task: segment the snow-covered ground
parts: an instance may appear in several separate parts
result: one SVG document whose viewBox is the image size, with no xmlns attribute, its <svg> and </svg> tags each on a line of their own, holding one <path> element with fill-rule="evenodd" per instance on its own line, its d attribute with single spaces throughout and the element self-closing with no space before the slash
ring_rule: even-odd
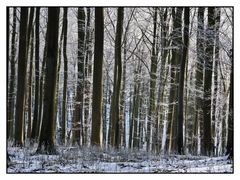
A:
<svg viewBox="0 0 240 180">
<path fill-rule="evenodd" d="M 117 152 L 115 151 L 105 151 L 101 152 L 95 149 L 91 148 L 62 147 L 58 147 L 59 155 L 45 155 L 35 154 L 36 148 L 28 148 L 8 147 L 8 151 L 11 161 L 9 162 L 7 172 L 10 173 L 81 173 L 87 172 L 92 173 L 92 172 L 99 173 L 170 173 L 233 173 L 233 164 L 228 160 L 226 156 L 220 157 L 191 156 L 180 156 L 176 155 L 172 156 L 154 155 L 150 155 L 145 152 L 130 152 L 122 150 Z"/>
</svg>

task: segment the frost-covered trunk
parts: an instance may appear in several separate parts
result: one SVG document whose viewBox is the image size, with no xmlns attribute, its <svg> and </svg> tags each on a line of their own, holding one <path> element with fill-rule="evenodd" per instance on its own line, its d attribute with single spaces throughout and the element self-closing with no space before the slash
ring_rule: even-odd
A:
<svg viewBox="0 0 240 180">
<path fill-rule="evenodd" d="M 215 8 L 210 7 L 212 8 L 208 8 L 208 24 L 206 34 L 207 41 L 206 42 L 206 48 L 205 52 L 206 54 L 205 62 L 204 89 L 204 98 L 203 113 L 204 117 L 203 126 L 203 154 L 207 155 L 211 155 L 213 152 L 212 128 L 211 124 L 212 118 L 211 119 L 211 114 L 212 108 L 211 110 L 212 100 L 211 98 L 212 94 L 212 77 L 213 63 L 214 39 L 214 27 L 215 23 L 214 16 Z"/>
<path fill-rule="evenodd" d="M 14 112 L 15 96 L 15 92 L 14 88 L 15 86 L 16 70 L 15 66 L 16 50 L 15 42 L 16 40 L 16 22 L 17 18 L 16 13 L 17 9 L 15 8 L 13 8 L 13 18 L 12 22 L 13 22 L 11 38 L 11 50 L 10 59 L 9 61 L 11 65 L 10 66 L 10 70 L 9 83 L 10 83 L 8 95 L 8 104 L 7 127 L 7 138 L 13 138 L 13 134 L 14 128 L 13 130 L 14 118 Z M 8 14 L 9 20 L 10 22 L 10 17 L 9 10 L 8 8 Z M 9 37 L 10 39 L 10 34 Z M 10 27 L 10 24 L 9 25 Z"/>
<path fill-rule="evenodd" d="M 85 52 L 84 48 L 85 34 L 85 15 L 84 8 L 78 8 L 77 18 L 78 20 L 78 44 L 77 57 L 78 55 L 77 62 L 78 71 L 77 76 L 77 84 L 75 101 L 73 123 L 73 130 L 72 128 L 73 136 L 72 143 L 80 145 L 83 137 L 83 111 L 84 105 L 83 107 L 84 87 L 84 57 Z"/>
</svg>

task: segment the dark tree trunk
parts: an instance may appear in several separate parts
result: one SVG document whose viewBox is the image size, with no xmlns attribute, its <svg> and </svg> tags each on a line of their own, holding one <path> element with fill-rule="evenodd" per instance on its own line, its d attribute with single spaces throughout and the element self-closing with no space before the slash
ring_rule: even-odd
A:
<svg viewBox="0 0 240 180">
<path fill-rule="evenodd" d="M 16 44 L 15 40 L 16 34 L 16 22 L 17 18 L 16 13 L 17 9 L 15 8 L 13 8 L 13 25 L 12 30 L 11 45 L 11 49 L 10 60 L 7 62 L 10 62 L 11 66 L 10 67 L 11 71 L 9 79 L 10 84 L 8 96 L 8 109 L 7 128 L 7 138 L 13 138 L 13 131 L 14 113 L 15 95 L 15 90 L 14 92 L 16 74 L 15 71 L 15 67 L 16 49 Z M 8 16 L 10 16 L 9 13 Z M 9 9 L 8 10 L 9 12 Z"/>
<path fill-rule="evenodd" d="M 15 145 L 23 146 L 24 134 L 24 118 L 25 98 L 25 91 L 24 93 L 26 80 L 27 56 L 27 32 L 28 12 L 28 8 L 24 7 L 26 8 L 21 8 L 20 23 L 20 33 L 19 38 L 20 38 L 19 42 L 20 46 L 19 47 L 18 64 L 17 93 L 16 105 L 15 124 Z"/>
<path fill-rule="evenodd" d="M 204 87 L 204 98 L 203 113 L 204 117 L 203 126 L 203 154 L 206 155 L 211 155 L 213 151 L 212 135 L 211 120 L 211 106 L 212 102 L 211 98 L 212 82 L 213 59 L 214 41 L 213 43 L 214 37 L 214 33 L 213 35 L 215 22 L 214 21 L 214 8 L 210 7 L 212 8 L 208 8 L 208 26 L 206 34 L 207 39 L 206 50 L 205 66 Z"/>
<path fill-rule="evenodd" d="M 234 156 L 233 151 L 233 132 L 234 128 L 233 123 L 234 112 L 233 105 L 233 66 L 234 68 L 233 63 L 233 52 L 231 52 L 230 59 L 232 62 L 232 67 L 230 77 L 230 91 L 229 102 L 229 106 L 228 123 L 228 130 L 227 147 L 226 154 L 229 155 L 228 158 L 233 160 Z"/>
<path fill-rule="evenodd" d="M 94 64 L 93 85 L 93 98 L 92 107 L 92 130 L 91 135 L 92 133 L 91 139 L 91 143 L 92 145 L 96 145 L 102 148 L 102 78 L 103 58 L 104 37 L 104 17 L 103 8 L 98 7 L 96 8 L 95 9 L 95 34 L 94 55 Z"/>
<path fill-rule="evenodd" d="M 37 153 L 41 153 L 54 154 L 56 153 L 55 144 L 55 123 L 54 121 L 56 120 L 55 107 L 56 106 L 54 98 L 55 98 L 56 88 L 56 75 L 57 69 L 58 47 L 58 36 L 59 14 L 59 8 L 48 8 L 48 21 L 47 30 L 48 28 L 47 39 L 48 44 L 47 47 L 47 51 L 46 72 L 45 81 L 44 100 L 43 117 L 40 138 Z"/>
<path fill-rule="evenodd" d="M 76 96 L 75 100 L 74 121 L 73 129 L 74 127 L 73 134 L 73 144 L 77 143 L 79 146 L 81 143 L 81 139 L 83 138 L 81 134 L 79 134 L 83 132 L 83 106 L 84 86 L 84 50 L 85 30 L 85 13 L 83 8 L 78 8 L 78 69 L 77 88 Z"/>
<path fill-rule="evenodd" d="M 152 49 L 151 60 L 150 79 L 150 83 L 149 92 L 150 90 L 149 105 L 148 117 L 147 128 L 147 151 L 150 151 L 151 149 L 150 145 L 151 147 L 150 141 L 151 143 L 151 138 L 153 138 L 152 144 L 153 143 L 155 143 L 155 141 L 151 133 L 151 128 L 155 136 L 154 129 L 152 126 L 154 121 L 155 124 L 155 91 L 156 83 L 157 75 L 156 77 L 157 66 L 157 62 L 156 43 L 156 38 L 157 20 L 157 10 L 156 6 L 154 10 L 153 25 L 153 36 Z M 156 146 L 153 144 L 153 148 L 154 147 Z"/>
<path fill-rule="evenodd" d="M 119 146 L 119 134 L 120 136 L 119 129 L 119 118 L 120 120 L 119 113 L 119 108 L 120 90 L 121 86 L 122 68 L 121 49 L 122 34 L 123 28 L 124 9 L 122 8 L 118 8 L 117 23 L 116 35 L 115 40 L 115 58 L 114 77 L 114 83 L 112 100 L 111 107 L 111 119 L 112 123 L 111 140 L 111 145 L 114 147 L 118 148 Z"/>
<path fill-rule="evenodd" d="M 68 24 L 68 20 L 67 18 L 68 12 L 68 8 L 66 7 L 64 8 L 63 21 L 63 32 L 64 30 L 63 37 L 63 48 L 64 66 L 64 77 L 63 94 L 62 111 L 62 115 L 61 132 L 61 141 L 64 145 L 65 143 L 66 130 L 67 112 L 67 87 L 68 71 L 68 67 L 67 50 L 67 35 L 68 27 L 67 29 Z"/>
<path fill-rule="evenodd" d="M 177 135 L 177 124 L 176 120 L 177 120 L 176 116 L 177 110 L 176 111 L 177 105 L 176 107 L 177 93 L 177 87 L 179 74 L 178 70 L 178 66 L 180 61 L 181 56 L 182 36 L 181 30 L 182 20 L 181 21 L 182 13 L 182 8 L 177 8 L 176 12 L 176 14 L 174 10 L 172 10 L 173 16 L 173 32 L 174 36 L 172 40 L 172 44 L 174 47 L 174 49 L 172 49 L 171 68 L 171 73 L 170 78 L 171 76 L 170 86 L 169 105 L 168 116 L 167 139 L 166 144 L 166 148 L 169 148 L 168 151 L 170 153 L 174 151 L 177 151 L 177 145 L 176 141 Z"/>
<path fill-rule="evenodd" d="M 199 128 L 201 132 L 203 131 L 202 126 L 203 118 L 203 87 L 204 59 L 205 50 L 204 45 L 205 47 L 204 34 L 204 12 L 205 8 L 200 8 L 202 7 L 198 8 L 198 19 L 197 38 L 197 45 L 196 43 L 197 53 L 196 71 L 196 75 L 195 88 L 199 90 L 195 92 L 197 93 L 195 95 L 196 107 L 196 113 L 195 124 L 194 137 L 197 137 L 198 135 L 198 130 Z M 195 138 L 193 141 L 193 145 L 196 152 L 197 154 L 197 150 L 198 138 Z M 201 141 L 202 143 L 202 139 L 201 137 Z"/>
<path fill-rule="evenodd" d="M 183 154 L 183 124 L 184 118 L 183 114 L 184 108 L 184 87 L 184 83 L 185 67 L 187 59 L 188 51 L 189 33 L 189 7 L 185 8 L 184 9 L 184 35 L 183 50 L 181 62 L 180 73 L 179 83 L 178 94 L 178 127 L 177 125 L 178 131 L 177 138 L 178 152 L 179 154 Z"/>
<path fill-rule="evenodd" d="M 44 79 L 46 72 L 45 68 L 46 70 L 47 53 L 47 49 L 48 41 L 47 43 L 48 30 L 47 30 L 45 39 L 45 43 L 43 59 L 41 73 L 41 75 L 39 89 L 39 114 L 36 127 L 35 134 L 36 132 L 35 136 L 35 139 L 38 139 L 40 134 L 42 123 L 43 106 L 43 101 L 44 91 L 44 87 L 43 89 L 45 82 L 44 83 Z"/>
<path fill-rule="evenodd" d="M 39 121 L 38 117 L 39 119 L 39 24 L 40 26 L 39 22 L 40 18 L 39 19 L 40 13 L 40 8 L 36 8 L 35 32 L 35 99 L 34 108 L 33 125 L 31 134 L 31 138 L 32 140 L 36 138 L 36 136 L 37 122 Z"/>
<path fill-rule="evenodd" d="M 212 131 L 214 139 L 215 139 L 218 141 L 220 140 L 214 137 L 218 135 L 217 134 L 215 128 L 216 124 L 218 124 L 219 120 L 216 119 L 219 119 L 215 116 L 217 116 L 217 107 L 218 89 L 218 80 L 219 74 L 218 76 L 219 66 L 219 59 L 220 61 L 219 54 L 219 48 L 220 44 L 219 41 L 219 37 L 220 19 L 221 10 L 220 8 L 216 8 L 215 15 L 215 30 L 214 28 L 215 34 L 215 57 L 214 64 L 215 62 L 214 73 L 214 87 L 213 98 L 212 115 L 213 127 L 213 131 Z M 216 153 L 217 153 L 217 149 L 216 149 Z M 214 148 L 218 148 L 219 147 L 216 147 Z M 222 131 L 224 131 L 223 129 Z M 218 144 L 218 142 L 216 143 Z"/>
</svg>

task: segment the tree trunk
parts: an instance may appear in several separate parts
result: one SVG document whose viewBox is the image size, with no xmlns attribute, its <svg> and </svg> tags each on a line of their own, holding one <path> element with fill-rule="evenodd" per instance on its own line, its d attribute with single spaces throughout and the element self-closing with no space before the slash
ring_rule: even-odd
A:
<svg viewBox="0 0 240 180">
<path fill-rule="evenodd" d="M 27 32 L 28 12 L 28 8 L 24 7 L 26 8 L 21 8 L 20 23 L 20 32 L 19 39 L 20 37 L 19 44 L 20 44 L 18 54 L 19 52 L 18 59 L 18 66 L 17 87 L 17 94 L 16 105 L 15 124 L 15 145 L 23 146 L 24 126 L 24 117 L 25 97 L 25 92 L 24 92 L 26 80 L 26 76 L 27 60 L 26 62 L 27 56 Z"/>
<path fill-rule="evenodd" d="M 9 60 L 11 65 L 10 68 L 10 81 L 9 79 L 10 84 L 8 96 L 8 110 L 7 127 L 7 138 L 13 138 L 13 131 L 14 113 L 15 95 L 15 89 L 14 91 L 16 74 L 15 71 L 15 67 L 16 49 L 15 44 L 16 44 L 15 40 L 16 34 L 16 22 L 17 18 L 16 13 L 17 9 L 15 8 L 13 8 L 13 23 L 11 41 L 11 51 L 10 60 Z M 9 13 L 8 16 L 10 16 Z"/>
<path fill-rule="evenodd" d="M 147 151 L 150 151 L 151 149 L 151 139 L 155 133 L 153 130 L 155 128 L 152 128 L 153 122 L 155 123 L 155 91 L 157 76 L 156 77 L 157 66 L 157 62 L 156 43 L 156 38 L 157 20 L 157 10 L 156 6 L 154 10 L 153 25 L 153 38 L 152 49 L 151 60 L 150 79 L 150 83 L 149 92 L 150 90 L 149 105 L 148 117 L 147 128 Z M 155 143 L 154 137 L 152 143 Z M 153 144 L 153 147 L 155 147 L 155 144 Z M 150 132 L 153 131 L 153 133 Z"/>
<path fill-rule="evenodd" d="M 85 50 L 86 54 L 85 63 L 85 73 L 84 78 L 85 76 L 84 83 L 85 94 L 84 113 L 84 131 L 83 144 L 87 144 L 88 126 L 89 119 L 90 101 L 90 97 L 91 75 L 91 71 L 92 67 L 91 62 L 91 41 L 91 35 L 90 30 L 91 32 L 90 21 L 90 8 L 87 8 L 87 22 L 86 33 Z"/>
<path fill-rule="evenodd" d="M 227 147 L 226 154 L 229 155 L 228 158 L 233 160 L 234 156 L 233 151 L 233 132 L 234 128 L 233 123 L 234 112 L 233 105 L 233 52 L 231 52 L 232 54 L 230 56 L 230 60 L 232 61 L 232 65 L 230 77 L 230 91 L 229 102 L 229 106 L 228 123 L 228 130 Z"/>
<path fill-rule="evenodd" d="M 79 146 L 81 143 L 81 139 L 83 138 L 81 134 L 83 130 L 82 125 L 83 127 L 83 108 L 84 84 L 84 49 L 85 29 L 85 13 L 83 8 L 78 8 L 78 70 L 76 98 L 75 99 L 74 117 L 73 132 L 73 141 L 72 139 L 73 144 L 77 143 Z"/>
<path fill-rule="evenodd" d="M 183 154 L 183 125 L 184 117 L 183 113 L 184 109 L 184 87 L 184 83 L 185 67 L 187 59 L 188 51 L 189 33 L 189 7 L 185 8 L 184 9 L 184 37 L 183 50 L 181 62 L 180 73 L 179 83 L 178 94 L 178 124 L 177 128 L 178 128 L 177 138 L 178 152 L 179 154 Z"/>
<path fill-rule="evenodd" d="M 36 138 L 36 135 L 37 123 L 39 120 L 39 102 L 39 23 L 40 17 L 39 19 L 40 13 L 40 7 L 36 8 L 36 15 L 35 22 L 36 20 L 35 31 L 35 96 L 34 94 L 35 98 L 34 109 L 33 124 L 32 128 L 31 137 L 32 140 Z"/>
<path fill-rule="evenodd" d="M 56 153 L 55 144 L 55 130 L 54 126 L 56 122 L 54 122 L 56 119 L 55 109 L 56 105 L 54 100 L 56 91 L 56 77 L 57 69 L 58 47 L 58 36 L 59 14 L 59 8 L 48 8 L 48 19 L 47 30 L 48 28 L 47 39 L 48 44 L 47 47 L 47 53 L 46 70 L 45 83 L 44 98 L 43 117 L 40 138 L 37 153 L 41 153 L 54 154 Z"/>
<path fill-rule="evenodd" d="M 32 29 L 30 42 L 29 46 L 31 47 L 30 52 L 30 59 L 29 72 L 28 87 L 27 85 L 28 89 L 28 121 L 27 138 L 29 139 L 31 135 L 32 127 L 32 77 L 33 61 L 34 45 L 33 40 L 34 42 L 34 33 Z"/>
<path fill-rule="evenodd" d="M 204 58 L 203 54 L 205 54 L 205 50 L 204 33 L 204 12 L 205 8 L 200 8 L 202 7 L 198 8 L 198 18 L 197 37 L 197 42 L 196 46 L 197 52 L 196 73 L 196 76 L 195 87 L 198 91 L 197 90 L 195 94 L 196 108 L 196 112 L 194 136 L 195 138 L 193 141 L 193 146 L 196 147 L 197 147 L 198 142 L 198 127 L 202 133 L 203 130 L 202 127 L 203 118 L 202 120 L 203 114 L 203 108 L 202 110 L 203 104 L 203 76 L 204 70 L 203 72 L 204 64 Z M 202 141 L 202 137 L 200 140 Z M 197 152 L 197 148 L 195 149 Z M 197 125 L 199 124 L 200 126 Z"/>
<path fill-rule="evenodd" d="M 176 141 L 177 135 L 177 124 L 176 120 L 177 120 L 176 116 L 177 112 L 176 100 L 177 96 L 177 87 L 179 75 L 178 68 L 181 56 L 182 36 L 181 30 L 182 20 L 181 21 L 182 13 L 182 8 L 177 8 L 177 12 L 175 14 L 174 10 L 172 10 L 173 16 L 173 27 L 174 39 L 172 39 L 172 44 L 174 47 L 174 49 L 172 49 L 171 68 L 171 75 L 170 90 L 169 101 L 168 118 L 168 122 L 167 135 L 170 135 L 167 139 L 166 148 L 169 148 L 168 151 L 170 153 L 174 151 L 177 151 L 177 145 Z"/>
<path fill-rule="evenodd" d="M 92 129 L 91 144 L 94 145 L 98 146 L 102 149 L 102 78 L 103 58 L 104 37 L 104 19 L 103 8 L 99 7 L 95 8 L 95 35 L 94 56 L 94 64 L 93 85 L 93 89 L 92 116 Z"/>
<path fill-rule="evenodd" d="M 68 20 L 67 18 L 68 12 L 68 8 L 66 7 L 64 8 L 63 23 L 63 29 L 64 33 L 63 38 L 63 48 L 64 66 L 64 77 L 63 94 L 62 111 L 62 115 L 61 132 L 61 141 L 64 145 L 65 144 L 66 130 L 67 113 L 67 88 L 68 70 L 68 66 L 67 51 L 66 53 L 67 47 L 67 35 L 68 27 L 67 29 L 68 24 Z"/>
<path fill-rule="evenodd" d="M 111 137 L 112 137 L 111 141 L 111 145 L 114 147 L 118 148 L 119 146 L 119 135 L 120 137 L 119 128 L 119 118 L 120 120 L 119 113 L 119 106 L 120 92 L 121 84 L 122 70 L 121 47 L 122 35 L 123 27 L 124 9 L 122 8 L 118 8 L 117 23 L 116 35 L 115 40 L 115 59 L 114 78 L 114 83 L 112 100 L 111 109 L 111 116 L 112 126 Z"/>
<path fill-rule="evenodd" d="M 203 112 L 204 116 L 203 127 L 203 154 L 206 155 L 211 155 L 213 151 L 212 135 L 211 130 L 212 130 L 211 125 L 211 106 L 212 102 L 211 98 L 212 82 L 213 59 L 214 41 L 213 43 L 214 36 L 213 34 L 215 22 L 214 21 L 214 8 L 210 7 L 212 8 L 208 8 L 208 28 L 206 34 L 207 38 L 206 51 L 205 66 L 204 87 L 204 99 Z"/>
</svg>

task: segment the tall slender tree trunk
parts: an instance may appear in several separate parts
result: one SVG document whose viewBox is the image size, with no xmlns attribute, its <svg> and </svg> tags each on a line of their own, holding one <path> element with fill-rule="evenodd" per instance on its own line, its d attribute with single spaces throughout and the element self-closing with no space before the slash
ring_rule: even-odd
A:
<svg viewBox="0 0 240 180">
<path fill-rule="evenodd" d="M 193 144 L 195 152 L 197 153 L 198 137 L 198 130 L 199 128 L 201 132 L 203 131 L 202 127 L 203 119 L 203 84 L 204 62 L 204 58 L 203 54 L 205 54 L 205 50 L 204 31 L 204 12 L 205 8 L 199 7 L 198 10 L 198 18 L 197 37 L 197 42 L 196 46 L 197 52 L 196 73 L 196 75 L 195 88 L 199 90 L 195 92 L 196 110 L 196 116 L 194 124 L 195 124 L 194 137 Z M 202 137 L 200 140 L 201 143 L 202 139 Z M 200 126 L 197 125 L 199 124 Z"/>
<path fill-rule="evenodd" d="M 17 18 L 16 13 L 17 9 L 15 8 L 13 8 L 13 23 L 11 41 L 11 50 L 10 59 L 9 61 L 11 65 L 10 68 L 10 81 L 9 79 L 10 84 L 8 96 L 8 108 L 7 129 L 7 138 L 13 138 L 13 131 L 14 113 L 15 95 L 14 86 L 15 88 L 15 75 L 16 77 L 15 68 L 16 49 L 16 39 L 16 22 Z M 10 16 L 9 13 L 8 16 Z"/>
<path fill-rule="evenodd" d="M 29 45 L 31 49 L 30 50 L 30 60 L 29 71 L 28 86 L 27 84 L 28 90 L 28 121 L 27 138 L 29 139 L 31 135 L 32 127 L 32 77 L 33 61 L 34 45 L 33 40 L 34 42 L 34 33 L 32 29 L 30 41 L 30 45 Z"/>
<path fill-rule="evenodd" d="M 211 120 L 211 108 L 212 102 L 211 97 L 212 93 L 212 80 L 213 60 L 213 56 L 214 44 L 213 40 L 214 40 L 214 27 L 215 23 L 214 20 L 214 14 L 215 8 L 211 7 L 209 8 L 208 9 L 208 25 L 207 32 L 206 37 L 207 35 L 206 50 L 205 66 L 204 87 L 204 99 L 203 112 L 204 116 L 203 127 L 203 146 L 204 144 L 203 150 L 203 154 L 207 155 L 211 155 L 213 151 L 212 135 Z"/>
<path fill-rule="evenodd" d="M 134 82 L 134 91 L 133 104 L 132 108 L 133 108 L 132 112 L 133 130 L 133 143 L 132 145 L 135 150 L 138 146 L 139 138 L 139 132 L 138 134 L 139 125 L 138 127 L 139 121 L 139 102 L 140 96 L 139 98 L 140 86 L 140 79 L 141 69 L 140 60 L 138 60 L 138 64 L 135 71 Z"/>
<path fill-rule="evenodd" d="M 178 152 L 179 154 L 183 154 L 183 128 L 184 114 L 183 116 L 184 108 L 184 87 L 184 83 L 185 67 L 187 59 L 188 51 L 189 33 L 189 7 L 185 7 L 187 8 L 184 8 L 184 36 L 183 49 L 183 53 L 181 61 L 180 74 L 179 82 L 178 95 L 178 124 L 177 128 L 178 128 L 177 138 Z"/>
<path fill-rule="evenodd" d="M 177 118 L 176 113 L 177 115 L 177 98 L 178 80 L 179 76 L 178 67 L 180 60 L 181 56 L 182 38 L 181 28 L 182 22 L 182 8 L 178 7 L 180 8 L 177 8 L 176 13 L 172 9 L 173 17 L 173 30 L 174 36 L 172 40 L 172 44 L 174 47 L 174 49 L 172 49 L 171 68 L 171 73 L 170 78 L 171 76 L 170 87 L 169 103 L 168 118 L 168 122 L 167 135 L 170 135 L 167 139 L 166 148 L 168 148 L 168 152 L 171 153 L 174 151 L 176 152 L 177 150 L 177 145 L 176 141 L 177 137 L 177 121 L 176 123 Z"/>
<path fill-rule="evenodd" d="M 217 108 L 218 90 L 219 83 L 218 80 L 219 62 L 219 37 L 220 19 L 220 14 L 221 10 L 220 8 L 216 8 L 215 14 L 214 19 L 215 17 L 215 29 L 214 27 L 215 34 L 215 38 L 214 36 L 215 42 L 215 49 L 214 70 L 214 83 L 213 85 L 214 87 L 212 109 L 212 128 L 213 128 L 212 132 L 214 140 L 214 153 L 217 153 L 217 147 L 218 141 L 217 132 L 215 128 L 219 125 L 216 125 L 220 122 L 216 116 L 217 116 Z"/>
<path fill-rule="evenodd" d="M 91 34 L 90 19 L 91 21 L 90 12 L 91 12 L 90 8 L 87 8 L 87 16 L 86 33 L 85 50 L 86 54 L 85 63 L 85 76 L 84 82 L 85 97 L 84 108 L 84 131 L 83 144 L 87 144 L 88 126 L 90 111 L 89 113 L 90 107 L 90 97 L 91 75 L 91 67 L 92 69 L 91 60 L 91 37 L 92 39 Z"/>
<path fill-rule="evenodd" d="M 233 123 L 234 112 L 233 105 L 233 66 L 234 68 L 233 63 L 233 52 L 231 52 L 230 57 L 231 62 L 232 60 L 232 65 L 230 77 L 230 87 L 229 85 L 230 89 L 229 102 L 229 106 L 228 123 L 228 130 L 227 147 L 226 154 L 229 155 L 228 158 L 233 160 L 234 157 L 233 146 L 234 148 L 233 143 L 234 143 L 233 140 L 233 132 L 234 128 Z"/>
<path fill-rule="evenodd" d="M 126 143 L 125 138 L 126 140 L 125 133 L 125 113 L 126 109 L 125 102 L 125 98 L 126 82 L 126 65 L 127 61 L 126 56 L 127 53 L 126 40 L 124 40 L 124 56 L 123 67 L 122 88 L 120 100 L 120 142 L 121 142 L 123 147 L 126 147 Z M 125 33 L 127 33 L 126 31 Z"/>
<path fill-rule="evenodd" d="M 61 141 L 64 145 L 65 143 L 66 134 L 66 130 L 67 112 L 67 87 L 68 71 L 68 67 L 67 50 L 67 35 L 68 27 L 67 29 L 68 24 L 68 20 L 67 18 L 68 12 L 68 8 L 66 7 L 64 8 L 63 17 L 63 28 L 64 32 L 63 39 L 63 48 L 64 66 L 64 77 L 63 94 L 62 111 L 62 115 L 61 132 Z"/>
<path fill-rule="evenodd" d="M 85 13 L 83 8 L 78 8 L 78 68 L 77 87 L 75 102 L 74 119 L 73 129 L 74 127 L 73 134 L 73 144 L 77 143 L 79 145 L 81 144 L 82 134 L 81 136 L 83 129 L 83 111 L 84 83 L 84 50 L 85 30 Z"/>
<path fill-rule="evenodd" d="M 36 18 L 35 31 L 35 95 L 34 111 L 33 120 L 33 124 L 32 128 L 31 137 L 32 140 L 36 138 L 36 132 L 37 126 L 39 119 L 39 101 L 40 103 L 39 96 L 39 24 L 40 26 L 39 22 L 40 18 L 39 19 L 40 13 L 40 9 L 38 6 L 36 9 L 36 15 L 35 20 Z"/>
<path fill-rule="evenodd" d="M 18 64 L 17 93 L 16 105 L 15 124 L 15 145 L 23 146 L 24 134 L 24 117 L 25 97 L 25 92 L 24 92 L 26 80 L 26 76 L 27 60 L 26 62 L 27 56 L 27 32 L 28 12 L 28 8 L 24 7 L 21 8 L 20 21 L 20 32 L 19 39 L 20 37 L 19 44 L 20 44 L 18 54 L 19 52 L 18 59 Z"/>
<path fill-rule="evenodd" d="M 152 49 L 151 60 L 150 79 L 150 83 L 149 92 L 150 90 L 149 105 L 148 117 L 147 128 L 147 151 L 150 151 L 151 149 L 151 140 L 154 134 L 156 133 L 151 133 L 154 129 L 152 126 L 154 121 L 155 124 L 155 90 L 157 77 L 156 73 L 157 69 L 157 63 L 156 44 L 156 38 L 157 20 L 157 10 L 156 6 L 154 10 L 153 25 L 153 38 Z M 155 143 L 154 137 L 152 143 Z M 153 144 L 153 147 L 155 147 L 155 144 Z"/>
<path fill-rule="evenodd" d="M 36 128 L 36 139 L 38 139 L 40 135 L 42 123 L 43 106 L 43 100 L 44 92 L 44 88 L 43 88 L 45 83 L 44 80 L 44 78 L 46 74 L 46 67 L 47 55 L 47 51 L 48 41 L 47 43 L 48 30 L 47 30 L 45 39 L 45 43 L 43 59 L 41 73 L 41 75 L 39 89 L 39 114 L 37 123 Z"/>
<path fill-rule="evenodd" d="M 59 8 L 54 8 L 50 7 L 52 8 L 48 8 L 48 22 L 47 27 L 48 31 L 47 36 L 47 43 L 48 41 L 47 49 L 46 72 L 45 80 L 44 101 L 43 114 L 43 118 L 40 137 L 37 153 L 41 153 L 54 154 L 56 153 L 55 144 L 55 134 L 56 132 L 55 125 L 56 117 L 55 119 L 56 113 L 55 108 L 56 106 L 55 101 L 56 85 L 56 81 L 58 50 L 58 36 L 59 14 Z"/>
<path fill-rule="evenodd" d="M 120 134 L 119 129 L 119 119 L 120 121 L 119 112 L 119 104 L 120 94 L 121 82 L 122 72 L 122 68 L 121 47 L 122 35 L 123 27 L 124 9 L 122 8 L 118 8 L 117 23 L 116 35 L 115 42 L 115 58 L 114 77 L 114 83 L 112 100 L 111 109 L 111 116 L 112 126 L 111 137 L 112 137 L 111 141 L 111 145 L 114 147 L 118 148 L 119 146 L 119 138 Z"/>
<path fill-rule="evenodd" d="M 91 144 L 94 145 L 98 146 L 102 149 L 102 78 L 103 58 L 104 38 L 104 17 L 103 8 L 98 7 L 96 8 L 95 9 L 95 35 L 94 56 L 94 64 L 93 85 L 93 89 L 92 116 L 92 130 L 91 135 L 92 133 L 91 140 Z"/>
</svg>

